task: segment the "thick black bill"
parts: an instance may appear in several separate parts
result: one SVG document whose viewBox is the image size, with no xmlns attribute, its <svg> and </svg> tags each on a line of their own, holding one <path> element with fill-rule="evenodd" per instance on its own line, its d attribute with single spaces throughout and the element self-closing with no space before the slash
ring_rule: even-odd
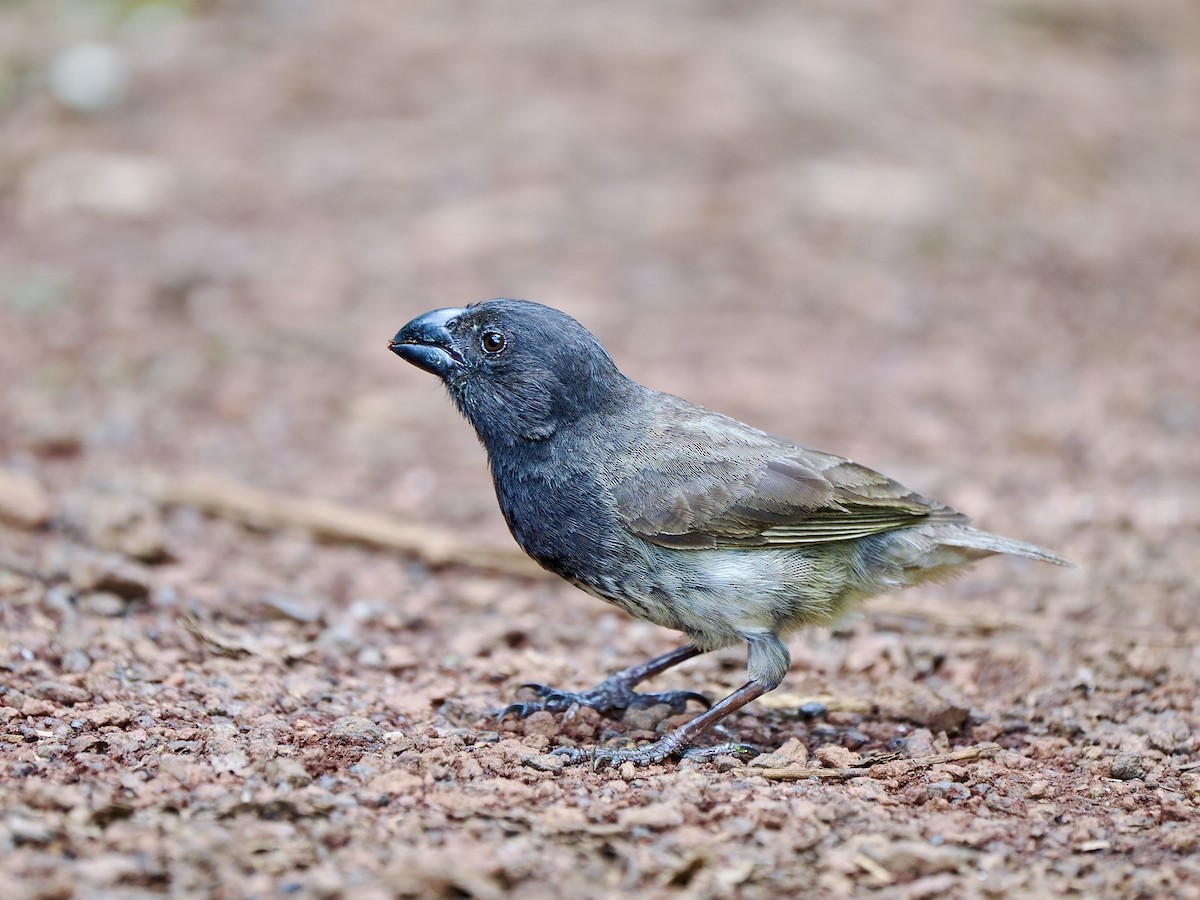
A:
<svg viewBox="0 0 1200 900">
<path fill-rule="evenodd" d="M 452 367 L 463 361 L 454 348 L 454 340 L 447 326 L 466 310 L 458 308 L 446 308 L 429 312 L 411 321 L 400 329 L 389 344 L 389 349 L 408 362 L 439 377 L 445 377 Z"/>
</svg>

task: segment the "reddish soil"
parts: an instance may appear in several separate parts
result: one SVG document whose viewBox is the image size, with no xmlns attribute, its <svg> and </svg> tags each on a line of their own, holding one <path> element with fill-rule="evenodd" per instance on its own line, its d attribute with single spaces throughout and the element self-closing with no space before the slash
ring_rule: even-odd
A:
<svg viewBox="0 0 1200 900">
<path fill-rule="evenodd" d="M 1187 1 L 996 0 L 983 3 L 552 4 L 385 3 L 25 3 L 0 6 L 0 808 L 0 877 L 12 897 L 849 896 L 1200 896 L 1200 364 L 1200 12 Z M 676 645 L 677 635 L 634 621 L 563 583 L 495 571 L 510 549 L 479 447 L 434 380 L 387 353 L 386 339 L 416 313 L 496 295 L 524 296 L 564 308 L 592 328 L 633 378 L 878 468 L 971 514 L 985 527 L 1062 551 L 1079 571 L 995 559 L 954 584 L 876 600 L 852 621 L 796 639 L 785 686 L 727 721 L 717 738 L 748 741 L 773 755 L 611 770 L 556 765 L 554 745 L 648 738 L 674 721 L 644 712 L 611 722 L 589 712 L 494 721 L 526 680 L 577 688 Z M 128 68 L 126 97 L 101 113 L 72 112 L 50 90 L 53 59 L 82 38 L 107 40 Z M 344 539 L 293 513 L 310 499 L 345 514 L 410 524 L 467 552 L 459 564 Z M 731 650 L 692 661 L 653 683 L 721 696 L 744 680 L 744 654 Z M 257 513 L 164 490 L 199 473 L 267 502 Z"/>
</svg>

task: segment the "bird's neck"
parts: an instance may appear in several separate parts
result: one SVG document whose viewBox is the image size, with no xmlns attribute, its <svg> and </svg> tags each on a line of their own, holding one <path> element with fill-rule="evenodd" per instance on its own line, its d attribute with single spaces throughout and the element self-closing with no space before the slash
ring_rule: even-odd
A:
<svg viewBox="0 0 1200 900">
<path fill-rule="evenodd" d="M 471 388 L 455 398 L 460 408 L 475 427 L 480 440 L 491 457 L 542 458 L 554 454 L 561 445 L 603 430 L 607 423 L 617 423 L 635 403 L 640 386 L 618 373 L 618 377 L 576 382 L 567 391 L 560 381 L 529 381 L 510 397 L 489 396 L 483 399 L 470 393 Z"/>
</svg>

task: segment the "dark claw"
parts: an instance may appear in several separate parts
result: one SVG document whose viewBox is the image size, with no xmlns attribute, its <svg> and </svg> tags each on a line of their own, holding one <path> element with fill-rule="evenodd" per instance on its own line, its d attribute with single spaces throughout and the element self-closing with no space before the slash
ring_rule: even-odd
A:
<svg viewBox="0 0 1200 900">
<path fill-rule="evenodd" d="M 571 747 L 560 747 L 551 751 L 551 755 L 565 758 L 569 763 L 576 764 L 582 763 L 589 760 L 592 756 L 586 751 Z"/>
<path fill-rule="evenodd" d="M 604 714 L 619 713 L 629 708 L 646 708 L 661 704 L 667 705 L 672 714 L 680 714 L 686 711 L 689 702 L 695 701 L 707 709 L 712 705 L 708 698 L 696 691 L 675 691 L 660 693 L 637 693 L 619 682 L 606 682 L 593 689 L 583 692 L 569 692 L 538 683 L 526 683 L 519 686 L 518 691 L 528 692 L 538 699 L 511 704 L 501 712 L 500 718 L 513 714 L 523 718 L 536 711 L 543 710 L 553 713 L 567 712 L 574 705 L 590 707 Z"/>
<path fill-rule="evenodd" d="M 566 712 L 573 704 L 588 705 L 586 698 L 579 694 L 543 687 L 539 694 L 541 702 L 536 704 L 537 708 L 554 713 Z"/>
<path fill-rule="evenodd" d="M 521 717 L 529 716 L 532 712 L 543 710 L 555 713 L 566 712 L 573 704 L 586 705 L 592 705 L 586 695 L 564 691 L 545 685 L 537 683 L 526 683 L 519 686 L 518 691 L 529 691 L 542 702 L 528 702 L 520 705 L 526 710 Z"/>
<path fill-rule="evenodd" d="M 541 707 L 533 704 L 523 703 L 518 702 L 509 705 L 499 712 L 496 717 L 497 722 L 501 721 L 511 715 L 514 715 L 522 719 L 541 709 Z"/>
</svg>

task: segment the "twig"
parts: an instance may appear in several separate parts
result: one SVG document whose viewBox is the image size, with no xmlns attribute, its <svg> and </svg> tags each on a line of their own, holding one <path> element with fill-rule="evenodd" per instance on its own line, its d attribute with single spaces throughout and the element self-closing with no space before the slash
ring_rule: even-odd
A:
<svg viewBox="0 0 1200 900">
<path fill-rule="evenodd" d="M 852 858 L 853 862 L 861 868 L 876 881 L 878 886 L 884 886 L 892 884 L 895 880 L 895 876 L 884 867 L 863 853 L 856 853 Z"/>
<path fill-rule="evenodd" d="M 200 641 L 210 653 L 233 659 L 240 659 L 253 655 L 253 651 L 247 647 L 224 639 L 206 630 L 201 624 L 195 615 L 189 612 L 179 616 L 178 620 L 182 627 Z"/>
<path fill-rule="evenodd" d="M 527 579 L 542 579 L 551 577 L 515 548 L 485 546 L 463 537 L 457 532 L 434 526 L 397 521 L 395 517 L 356 508 L 326 500 L 273 494 L 218 476 L 196 473 L 181 475 L 148 473 L 139 480 L 141 490 L 163 505 L 187 506 L 255 528 L 303 528 L 323 540 L 356 543 L 411 555 L 433 568 L 457 566 Z M 946 605 L 894 596 L 874 598 L 863 609 L 868 614 L 888 614 L 936 622 L 942 628 L 954 628 L 977 635 L 1000 632 L 1037 633 L 1122 645 L 1137 644 L 1176 648 L 1190 648 L 1200 641 L 1200 633 L 1110 628 L 1027 613 L 1008 615 L 977 604 Z"/>
<path fill-rule="evenodd" d="M 163 505 L 193 507 L 215 516 L 258 528 L 297 528 L 309 531 L 320 539 L 356 543 L 399 552 L 418 558 L 432 568 L 459 566 L 524 578 L 543 578 L 547 574 L 516 549 L 486 547 L 460 537 L 457 533 L 435 527 L 400 522 L 392 517 L 316 498 L 299 498 L 273 494 L 213 475 L 193 474 L 178 476 L 157 473 L 144 476 L 138 484 L 145 493 Z"/>
<path fill-rule="evenodd" d="M 9 554 L 4 550 L 0 550 L 0 572 L 8 572 L 26 579 L 39 582 L 45 584 L 52 580 L 37 569 L 34 563 Z"/>
<path fill-rule="evenodd" d="M 820 779 L 843 780 L 872 775 L 875 766 L 889 760 L 877 758 L 871 765 L 845 768 L 765 768 L 743 767 L 740 773 L 748 775 L 759 775 L 770 780 L 788 781 L 815 778 Z M 976 745 L 947 753 L 902 760 L 890 760 L 896 764 L 907 764 L 905 771 L 931 767 L 936 765 L 994 756 L 1001 748 L 994 743 Z M 895 766 L 889 765 L 886 771 L 889 777 L 896 775 Z"/>
</svg>

